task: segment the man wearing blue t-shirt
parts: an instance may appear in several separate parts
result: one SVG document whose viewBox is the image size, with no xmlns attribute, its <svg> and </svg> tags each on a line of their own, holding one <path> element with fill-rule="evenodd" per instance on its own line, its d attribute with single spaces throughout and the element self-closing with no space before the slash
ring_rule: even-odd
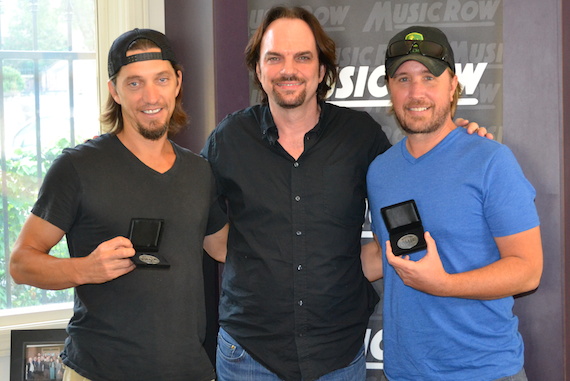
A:
<svg viewBox="0 0 570 381">
<path fill-rule="evenodd" d="M 489 139 L 468 136 L 463 128 L 457 128 L 452 120 L 460 92 L 452 50 L 444 33 L 434 27 L 410 27 L 391 38 L 386 54 L 386 80 L 396 118 L 408 136 L 374 160 L 368 171 L 367 184 L 375 236 L 384 256 L 365 270 L 384 277 L 384 344 L 386 377 L 391 380 L 525 380 L 522 337 L 518 331 L 518 318 L 512 313 L 513 295 L 535 289 L 539 284 L 543 265 L 539 220 L 534 203 L 535 190 L 525 177 L 514 156 L 507 147 Z M 415 205 L 404 203 L 414 199 Z M 420 246 L 424 238 L 427 248 Z"/>
</svg>

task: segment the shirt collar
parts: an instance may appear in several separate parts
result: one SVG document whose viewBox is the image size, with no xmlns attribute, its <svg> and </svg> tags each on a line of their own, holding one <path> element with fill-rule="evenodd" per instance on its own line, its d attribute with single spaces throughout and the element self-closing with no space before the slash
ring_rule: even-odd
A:
<svg viewBox="0 0 570 381">
<path fill-rule="evenodd" d="M 261 132 L 264 138 L 272 145 L 278 140 L 279 136 L 277 128 L 274 121 L 268 104 L 261 105 L 262 109 L 260 123 Z M 329 108 L 327 103 L 323 101 L 319 101 L 319 106 L 321 110 L 319 120 L 316 126 L 307 133 L 310 134 L 316 134 L 318 137 L 326 127 L 326 123 L 325 123 Z"/>
</svg>

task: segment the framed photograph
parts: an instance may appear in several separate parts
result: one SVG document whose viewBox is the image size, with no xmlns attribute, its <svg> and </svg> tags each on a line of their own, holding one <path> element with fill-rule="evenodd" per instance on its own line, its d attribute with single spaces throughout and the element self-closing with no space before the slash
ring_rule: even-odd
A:
<svg viewBox="0 0 570 381">
<path fill-rule="evenodd" d="M 67 336 L 65 329 L 43 329 L 38 330 L 11 330 L 11 344 L 10 381 L 61 381 L 63 376 L 63 364 L 59 356 L 64 347 L 64 343 Z"/>
</svg>

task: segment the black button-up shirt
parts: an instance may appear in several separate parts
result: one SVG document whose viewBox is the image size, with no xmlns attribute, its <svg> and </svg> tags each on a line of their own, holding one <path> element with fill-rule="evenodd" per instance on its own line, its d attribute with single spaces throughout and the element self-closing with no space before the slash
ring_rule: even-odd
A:
<svg viewBox="0 0 570 381">
<path fill-rule="evenodd" d="M 362 346 L 368 319 L 379 298 L 363 274 L 360 259 L 360 239 L 365 210 L 366 187 L 365 178 L 368 166 L 377 155 L 385 151 L 390 145 L 380 126 L 366 113 L 322 103 L 320 120 L 316 126 L 306 134 L 304 151 L 297 161 L 278 143 L 278 132 L 267 105 L 254 106 L 230 115 L 223 120 L 210 136 L 202 153 L 211 163 L 220 191 L 227 202 L 230 225 L 227 260 L 224 269 L 220 307 L 220 325 L 258 361 L 285 380 L 312 380 L 349 364 Z"/>
</svg>

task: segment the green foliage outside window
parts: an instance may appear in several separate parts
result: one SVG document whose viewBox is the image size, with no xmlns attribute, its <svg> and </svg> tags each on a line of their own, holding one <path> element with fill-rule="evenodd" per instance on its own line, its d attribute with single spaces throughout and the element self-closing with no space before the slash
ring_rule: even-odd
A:
<svg viewBox="0 0 570 381">
<path fill-rule="evenodd" d="M 0 112 L 0 171 L 2 195 L 0 206 L 0 310 L 9 308 L 34 306 L 71 301 L 73 297 L 73 289 L 58 291 L 43 290 L 25 285 L 16 285 L 9 275 L 8 262 L 13 245 L 36 199 L 43 177 L 53 161 L 65 147 L 71 146 L 98 132 L 96 74 L 90 71 L 90 62 L 95 62 L 96 39 L 96 0 L 0 0 L 1 45 L 0 50 L 1 76 L 3 96 Z M 64 238 L 49 254 L 58 257 L 69 257 L 67 246 Z M 93 54 L 93 58 L 85 58 L 86 53 Z M 79 59 L 73 54 L 82 54 Z"/>
<path fill-rule="evenodd" d="M 0 206 L 0 214 L 7 222 L 8 232 L 3 231 L 6 224 L 0 224 L 0 235 L 8 238 L 8 247 L 5 247 L 6 243 L 4 239 L 0 240 L 0 280 L 0 309 L 38 305 L 71 301 L 73 297 L 73 289 L 59 291 L 43 290 L 25 285 L 16 285 L 6 272 L 8 268 L 5 253 L 10 251 L 32 206 L 36 199 L 41 180 L 38 180 L 38 170 L 36 152 L 17 150 L 18 157 L 6 159 L 5 180 L 6 189 L 3 202 Z M 70 145 L 67 140 L 61 139 L 57 145 L 46 150 L 42 156 L 42 173 L 45 173 L 55 158 L 61 153 L 62 149 Z M 50 255 L 58 257 L 69 257 L 65 239 L 51 249 Z M 8 295 L 7 289 L 11 289 L 11 295 Z"/>
<path fill-rule="evenodd" d="M 24 89 L 24 81 L 19 71 L 18 70 L 8 66 L 4 66 L 2 69 L 3 79 L 3 91 L 7 94 L 18 93 Z"/>
</svg>

